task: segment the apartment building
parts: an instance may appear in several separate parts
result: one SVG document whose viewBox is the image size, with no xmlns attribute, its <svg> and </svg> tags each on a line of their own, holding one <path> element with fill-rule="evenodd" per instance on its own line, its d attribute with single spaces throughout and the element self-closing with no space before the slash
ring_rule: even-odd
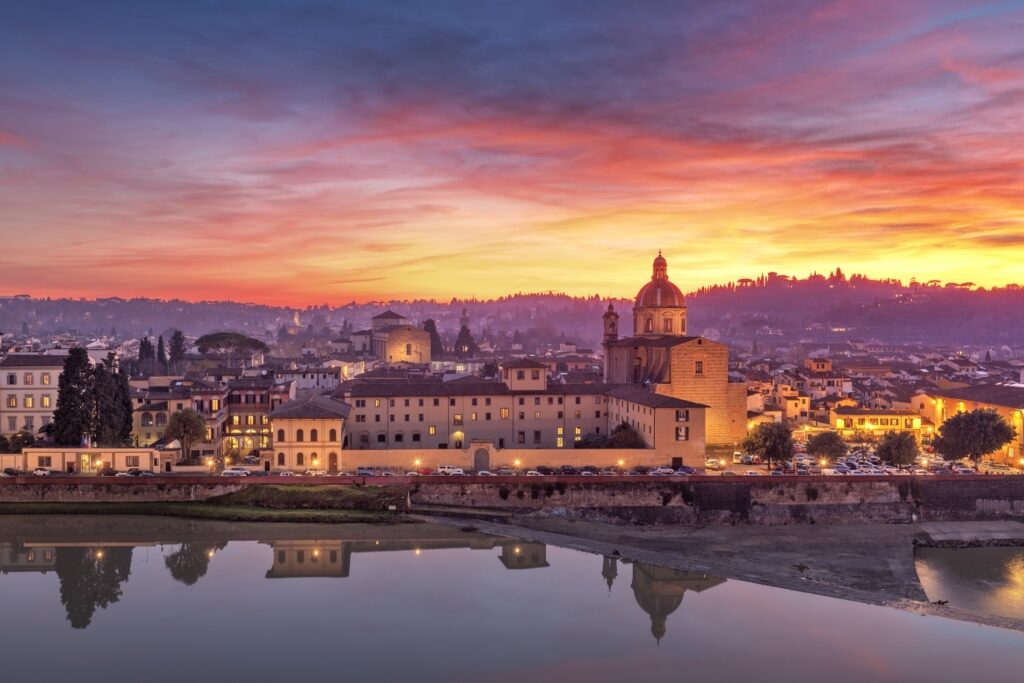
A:
<svg viewBox="0 0 1024 683">
<path fill-rule="evenodd" d="M 52 421 L 57 399 L 58 383 L 64 364 L 65 356 L 36 354 L 11 354 L 0 363 L 0 433 L 9 435 L 24 429 L 34 433 Z"/>
</svg>

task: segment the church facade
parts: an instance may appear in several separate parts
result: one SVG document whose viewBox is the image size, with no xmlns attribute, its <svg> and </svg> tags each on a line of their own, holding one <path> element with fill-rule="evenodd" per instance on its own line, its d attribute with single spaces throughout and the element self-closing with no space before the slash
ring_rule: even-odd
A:
<svg viewBox="0 0 1024 683">
<path fill-rule="evenodd" d="M 687 310 L 682 291 L 669 280 L 666 259 L 659 253 L 653 263 L 651 280 L 639 290 L 633 308 L 632 335 L 619 337 L 619 316 L 611 304 L 603 316 L 604 379 L 606 383 L 641 385 L 656 393 L 707 406 L 705 428 L 706 442 L 710 445 L 736 444 L 746 436 L 746 386 L 742 383 L 730 383 L 728 377 L 729 350 L 726 345 L 687 333 Z"/>
</svg>

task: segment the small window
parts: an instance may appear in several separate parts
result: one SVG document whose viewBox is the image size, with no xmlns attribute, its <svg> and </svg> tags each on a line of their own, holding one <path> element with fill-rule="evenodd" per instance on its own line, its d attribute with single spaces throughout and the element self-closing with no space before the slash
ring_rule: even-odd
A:
<svg viewBox="0 0 1024 683">
<path fill-rule="evenodd" d="M 332 428 L 329 432 L 329 441 L 334 442 L 338 440 L 337 434 L 337 430 Z"/>
<path fill-rule="evenodd" d="M 695 375 L 704 375 L 704 364 L 703 360 L 696 360 L 695 363 Z"/>
<path fill-rule="evenodd" d="M 313 442 L 317 442 L 318 440 L 318 432 L 316 429 L 312 429 L 310 433 L 310 441 Z"/>
<path fill-rule="evenodd" d="M 305 461 L 305 457 L 303 453 L 299 452 L 301 453 L 297 453 L 296 457 L 296 461 L 297 465 L 302 466 L 303 466 Z"/>
<path fill-rule="evenodd" d="M 285 432 L 282 428 L 277 431 L 277 439 L 280 443 L 281 442 L 285 441 Z"/>
<path fill-rule="evenodd" d="M 285 467 L 286 458 L 285 453 L 281 452 L 277 454 L 277 463 L 278 467 Z"/>
<path fill-rule="evenodd" d="M 299 428 L 296 432 L 296 439 L 294 439 L 298 442 L 303 442 L 304 440 L 304 430 L 300 429 Z"/>
</svg>

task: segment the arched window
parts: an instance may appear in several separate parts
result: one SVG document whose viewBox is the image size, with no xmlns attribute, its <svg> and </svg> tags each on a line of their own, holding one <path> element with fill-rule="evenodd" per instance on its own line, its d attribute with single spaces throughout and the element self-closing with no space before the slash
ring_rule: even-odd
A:
<svg viewBox="0 0 1024 683">
<path fill-rule="evenodd" d="M 142 427 L 152 427 L 154 423 L 152 414 L 148 413 L 142 413 L 141 422 Z"/>
<path fill-rule="evenodd" d="M 277 439 L 280 443 L 281 442 L 285 441 L 285 432 L 282 428 L 277 431 Z"/>
<path fill-rule="evenodd" d="M 312 429 L 310 433 L 310 441 L 313 442 L 317 442 L 318 440 L 318 432 L 316 429 Z"/>
<path fill-rule="evenodd" d="M 386 443 L 386 435 L 384 432 L 380 432 L 377 436 L 377 442 L 380 443 Z"/>
<path fill-rule="evenodd" d="M 167 415 L 164 413 L 156 413 L 155 423 L 157 427 L 162 427 L 167 425 Z"/>
<path fill-rule="evenodd" d="M 303 442 L 304 440 L 304 432 L 301 428 L 296 431 L 296 441 L 299 442 Z"/>
<path fill-rule="evenodd" d="M 404 441 L 404 436 L 402 432 L 397 432 L 394 436 L 394 440 L 396 443 L 400 443 Z"/>
<path fill-rule="evenodd" d="M 277 460 L 277 464 L 280 468 L 285 466 L 286 458 L 285 453 L 281 452 L 282 453 L 278 453 Z"/>
<path fill-rule="evenodd" d="M 337 430 L 332 428 L 329 432 L 329 439 L 332 443 L 337 441 Z"/>
<path fill-rule="evenodd" d="M 411 343 L 407 343 L 405 352 L 407 356 L 411 356 L 412 354 L 412 345 Z"/>
<path fill-rule="evenodd" d="M 645 333 L 653 333 L 653 320 L 650 316 L 645 319 Z"/>
<path fill-rule="evenodd" d="M 411 436 L 411 440 L 414 442 L 420 442 L 421 440 L 421 434 L 418 432 L 413 432 Z"/>
<path fill-rule="evenodd" d="M 300 452 L 301 453 L 297 453 L 296 457 L 296 461 L 297 465 L 302 466 L 304 465 L 304 454 Z"/>
</svg>

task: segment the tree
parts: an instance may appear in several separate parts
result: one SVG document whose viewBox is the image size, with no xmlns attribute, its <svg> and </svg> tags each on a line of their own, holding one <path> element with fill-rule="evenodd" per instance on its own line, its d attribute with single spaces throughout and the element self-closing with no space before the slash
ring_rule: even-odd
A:
<svg viewBox="0 0 1024 683">
<path fill-rule="evenodd" d="M 1011 442 L 1015 437 L 1015 429 L 996 412 L 990 409 L 981 409 L 958 414 L 946 421 L 939 429 L 939 437 L 933 441 L 934 448 L 947 459 L 956 460 L 967 457 L 974 461 L 976 465 L 982 456 L 993 452 Z"/>
<path fill-rule="evenodd" d="M 216 332 L 202 336 L 195 342 L 200 353 L 212 352 L 227 355 L 228 365 L 232 366 L 235 355 L 248 354 L 259 352 L 268 352 L 268 347 L 263 342 L 239 333 L 231 332 Z"/>
<path fill-rule="evenodd" d="M 607 443 L 609 448 L 627 449 L 634 448 L 645 448 L 647 445 L 642 435 L 638 432 L 629 424 L 624 421 L 614 428 L 610 435 Z"/>
<path fill-rule="evenodd" d="M 89 394 L 90 398 L 92 417 L 91 435 L 98 446 L 119 447 L 129 444 L 131 440 L 133 405 L 131 400 L 130 389 L 127 373 L 120 369 L 116 355 L 111 352 L 104 361 L 93 369 Z"/>
<path fill-rule="evenodd" d="M 163 435 L 167 439 L 177 439 L 181 444 L 181 460 L 187 463 L 191 458 L 191 452 L 193 444 L 205 438 L 206 432 L 206 425 L 205 420 L 199 413 L 192 409 L 185 409 L 171 415 Z"/>
<path fill-rule="evenodd" d="M 880 440 L 876 449 L 876 455 L 883 461 L 897 466 L 901 469 L 906 465 L 912 464 L 917 457 L 918 449 L 914 436 L 908 432 L 892 431 L 884 434 Z"/>
<path fill-rule="evenodd" d="M 478 351 L 478 347 L 470 331 L 467 326 L 463 325 L 460 329 L 458 336 L 456 340 L 454 349 L 456 357 L 463 358 L 468 358 L 476 355 Z"/>
<path fill-rule="evenodd" d="M 772 463 L 791 459 L 794 451 L 794 445 L 791 428 L 787 424 L 779 422 L 758 424 L 742 443 L 744 449 L 749 453 L 757 455 L 768 462 L 770 467 Z"/>
<path fill-rule="evenodd" d="M 168 364 L 168 358 L 163 337 L 164 336 L 158 336 L 157 357 L 157 361 L 162 371 L 166 371 Z"/>
<path fill-rule="evenodd" d="M 74 629 L 83 629 L 88 627 L 97 608 L 104 608 L 118 601 L 122 593 L 122 586 L 130 576 L 133 547 L 123 546 L 97 550 L 86 547 L 58 547 L 55 552 L 55 568 L 59 581 L 60 599 L 66 610 L 68 620 Z"/>
<path fill-rule="evenodd" d="M 171 337 L 169 347 L 169 360 L 172 372 L 177 372 L 179 364 L 185 359 L 187 348 L 184 334 L 181 330 L 175 329 Z"/>
<path fill-rule="evenodd" d="M 10 437 L 7 444 L 7 452 L 14 453 L 21 453 L 24 448 L 34 446 L 35 442 L 35 438 L 33 434 L 27 430 L 23 429 Z"/>
<path fill-rule="evenodd" d="M 174 579 L 186 585 L 193 585 L 207 572 L 210 560 L 215 551 L 226 547 L 226 542 L 218 543 L 182 543 L 178 550 L 165 557 L 165 564 Z"/>
<path fill-rule="evenodd" d="M 825 457 L 833 460 L 837 460 L 845 457 L 848 451 L 847 445 L 837 433 L 829 431 L 819 433 L 812 436 L 807 443 L 807 452 L 813 455 Z"/>
<path fill-rule="evenodd" d="M 93 415 L 91 397 L 92 371 L 87 353 L 84 348 L 71 348 L 65 362 L 58 384 L 57 404 L 54 413 L 54 439 L 59 446 L 81 446 L 87 435 L 91 432 Z"/>
<path fill-rule="evenodd" d="M 10 443 L 7 437 L 1 434 L 0 435 L 0 453 L 10 453 Z"/>
<path fill-rule="evenodd" d="M 582 436 L 579 441 L 574 442 L 574 447 L 578 449 L 609 448 L 609 436 L 592 433 L 589 433 Z"/>
<path fill-rule="evenodd" d="M 435 359 L 441 358 L 444 354 L 444 349 L 442 341 L 434 320 L 428 318 L 423 324 L 423 330 L 429 333 L 430 337 L 431 351 L 431 357 Z"/>
</svg>

